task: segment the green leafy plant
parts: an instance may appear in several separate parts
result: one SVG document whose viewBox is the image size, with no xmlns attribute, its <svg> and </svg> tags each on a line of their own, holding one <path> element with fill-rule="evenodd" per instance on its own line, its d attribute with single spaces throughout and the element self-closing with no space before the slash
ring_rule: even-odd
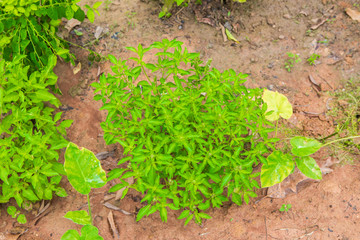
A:
<svg viewBox="0 0 360 240">
<path fill-rule="evenodd" d="M 321 55 L 313 53 L 307 60 L 307 61 L 309 64 L 310 65 L 314 65 L 316 60 L 317 60 L 321 57 L 319 56 Z"/>
<path fill-rule="evenodd" d="M 26 218 L 24 214 L 20 214 L 20 211 L 17 210 L 16 207 L 12 206 L 9 206 L 7 209 L 7 213 L 11 216 L 13 217 L 11 218 L 16 218 L 18 223 L 23 224 L 25 224 L 27 222 Z"/>
<path fill-rule="evenodd" d="M 301 59 L 298 54 L 290 53 L 292 52 L 288 52 L 286 53 L 288 57 L 288 58 L 285 62 L 285 69 L 289 72 L 291 72 L 291 70 L 294 66 L 296 63 L 301 62 Z"/>
<path fill-rule="evenodd" d="M 290 204 L 283 204 L 279 210 L 281 212 L 285 212 L 283 211 L 288 212 L 292 207 L 292 205 Z"/>
<path fill-rule="evenodd" d="M 15 198 L 16 202 L 19 207 L 23 207 L 23 203 L 28 201 L 32 202 L 44 199 L 48 200 L 52 199 L 54 193 L 59 196 L 66 196 L 65 190 L 58 185 L 64 172 L 62 164 L 58 162 L 59 155 L 58 150 L 67 146 L 67 142 L 63 137 L 66 133 L 65 129 L 71 125 L 72 121 L 68 120 L 60 122 L 61 112 L 54 114 L 54 109 L 49 107 L 51 105 L 58 107 L 60 104 L 59 100 L 51 93 L 47 87 L 55 84 L 57 77 L 52 71 L 56 63 L 56 56 L 51 55 L 47 61 L 48 63 L 47 67 L 41 71 L 34 71 L 29 75 L 29 66 L 24 67 L 21 63 L 27 56 L 17 56 L 10 62 L 4 60 L 0 61 L 0 178 L 0 203 L 7 203 L 11 198 Z"/>
<path fill-rule="evenodd" d="M 92 225 L 92 221 L 90 199 L 89 195 L 92 188 L 99 188 L 104 186 L 107 180 L 105 171 L 103 170 L 99 161 L 96 157 L 93 152 L 85 148 L 81 149 L 75 144 L 70 142 L 67 147 L 65 154 L 65 161 L 64 166 L 67 177 L 70 183 L 74 188 L 77 191 L 82 194 L 87 196 L 88 206 L 88 212 L 83 210 L 67 212 L 64 217 L 69 219 L 76 223 L 84 226 L 81 230 L 81 235 L 75 230 L 69 230 L 62 236 L 61 240 L 80 240 L 85 239 L 100 240 L 104 239 L 98 235 L 98 229 Z"/>
<path fill-rule="evenodd" d="M 294 171 L 295 164 L 301 172 L 307 177 L 318 180 L 322 178 L 321 170 L 315 160 L 309 156 L 316 152 L 321 148 L 338 142 L 356 138 L 360 138 L 360 136 L 351 136 L 334 140 L 326 143 L 321 143 L 317 140 L 301 136 L 297 136 L 290 139 L 291 148 L 291 153 L 285 153 L 279 150 L 273 151 L 267 158 L 267 163 L 263 164 L 261 171 L 261 187 L 269 187 L 281 182 Z M 285 96 L 279 93 L 265 90 L 263 96 L 263 100 L 268 106 L 268 113 L 266 118 L 271 121 L 278 121 L 280 116 L 286 119 L 290 118 L 292 114 L 292 109 L 290 104 Z"/>
<path fill-rule="evenodd" d="M 103 3 L 101 2 L 95 2 L 92 7 L 86 4 L 85 6 L 88 10 L 87 12 L 87 16 L 90 22 L 94 22 L 95 18 L 95 13 L 99 15 L 100 15 L 99 11 L 97 10 L 100 6 Z"/>
<path fill-rule="evenodd" d="M 124 198 L 130 187 L 146 195 L 141 201 L 147 204 L 137 213 L 137 221 L 159 210 L 162 221 L 167 221 L 167 209 L 184 209 L 178 219 L 185 219 L 185 225 L 193 219 L 199 224 L 203 218 L 211 218 L 204 211 L 211 207 L 219 207 L 225 202 L 231 200 L 237 204 L 248 203 L 250 197 L 256 197 L 254 189 L 260 187 L 255 179 L 259 174 L 253 171 L 253 167 L 261 162 L 265 163 L 264 154 L 268 154 L 277 140 L 268 137 L 268 133 L 274 131 L 270 122 L 265 117 L 266 107 L 261 99 L 262 89 L 247 89 L 243 84 L 246 80 L 246 74 L 238 74 L 232 69 L 222 72 L 214 68 L 210 69 L 209 62 L 203 66 L 198 54 L 188 52 L 179 41 L 165 39 L 161 42 L 156 42 L 146 49 L 139 45 L 137 49 L 131 47 L 127 49 L 138 55 L 130 59 L 136 63 L 132 68 L 128 62 L 109 55 L 112 66 L 113 75 L 102 75 L 100 81 L 92 84 L 99 93 L 94 98 L 103 102 L 102 110 L 108 110 L 106 121 L 100 124 L 104 131 L 104 138 L 107 144 L 120 143 L 124 150 L 124 157 L 119 162 L 123 167 L 111 170 L 108 180 L 120 178 L 121 183 L 112 187 L 109 191 L 114 192 L 122 189 Z M 153 63 L 143 61 L 148 51 L 154 51 L 158 59 Z M 130 185 L 127 178 L 134 178 L 134 183 Z"/>
</svg>

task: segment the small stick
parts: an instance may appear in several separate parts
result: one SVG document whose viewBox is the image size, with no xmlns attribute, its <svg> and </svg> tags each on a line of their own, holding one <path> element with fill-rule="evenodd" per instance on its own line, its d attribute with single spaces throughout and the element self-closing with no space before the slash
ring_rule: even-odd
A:
<svg viewBox="0 0 360 240">
<path fill-rule="evenodd" d="M 224 26 L 220 23 L 219 22 L 219 26 L 220 26 L 223 37 L 224 42 L 228 42 L 226 41 L 228 40 L 226 35 Z"/>
</svg>

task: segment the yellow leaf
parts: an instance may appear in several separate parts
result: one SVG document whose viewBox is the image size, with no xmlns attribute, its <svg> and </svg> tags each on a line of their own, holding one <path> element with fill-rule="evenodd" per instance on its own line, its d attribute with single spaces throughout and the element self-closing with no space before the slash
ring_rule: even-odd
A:
<svg viewBox="0 0 360 240">
<path fill-rule="evenodd" d="M 79 62 L 75 68 L 73 70 L 74 75 L 78 73 L 81 69 L 81 62 Z"/>
<path fill-rule="evenodd" d="M 235 43 L 239 43 L 239 41 L 233 36 L 229 30 L 225 28 L 225 31 L 228 39 L 237 42 Z"/>
</svg>

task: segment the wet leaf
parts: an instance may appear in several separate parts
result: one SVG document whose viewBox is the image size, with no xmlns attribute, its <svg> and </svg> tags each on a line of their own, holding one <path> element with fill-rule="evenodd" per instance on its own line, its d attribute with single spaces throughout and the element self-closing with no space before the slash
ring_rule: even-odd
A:
<svg viewBox="0 0 360 240">
<path fill-rule="evenodd" d="M 291 156 L 287 154 L 285 154 L 280 151 L 274 151 L 274 152 L 270 154 L 267 158 L 268 163 L 263 165 L 261 169 L 261 186 L 262 188 L 269 187 L 281 182 L 291 173 L 295 166 Z"/>
<path fill-rule="evenodd" d="M 322 144 L 316 140 L 309 138 L 298 136 L 293 138 L 290 141 L 292 147 L 291 152 L 296 156 L 301 157 L 308 156 L 314 153 L 319 150 L 322 146 Z"/>
<path fill-rule="evenodd" d="M 106 178 L 106 174 L 104 170 L 103 170 L 99 161 L 94 154 L 94 153 L 87 149 L 83 148 L 80 150 L 78 146 L 70 142 L 67 147 L 65 154 L 65 160 L 64 167 L 67 174 L 68 179 L 72 186 L 80 193 L 85 195 L 90 193 L 91 188 L 99 188 L 104 186 L 107 182 Z"/>
<path fill-rule="evenodd" d="M 304 157 L 300 157 L 295 159 L 296 164 L 300 171 L 306 176 L 310 178 L 315 179 L 317 180 L 322 179 L 322 174 L 320 168 L 316 162 L 312 157 L 306 156 Z"/>
<path fill-rule="evenodd" d="M 285 119 L 289 119 L 292 116 L 293 110 L 292 106 L 285 95 L 265 89 L 262 97 L 263 101 L 267 104 L 267 112 L 274 111 L 270 114 L 265 117 L 270 121 L 274 121 L 278 120 L 280 116 Z"/>
</svg>

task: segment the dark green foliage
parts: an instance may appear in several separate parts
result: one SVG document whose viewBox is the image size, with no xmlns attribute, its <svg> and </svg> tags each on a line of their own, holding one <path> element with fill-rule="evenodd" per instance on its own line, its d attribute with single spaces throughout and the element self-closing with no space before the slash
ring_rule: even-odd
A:
<svg viewBox="0 0 360 240">
<path fill-rule="evenodd" d="M 214 68 L 210 69 L 209 64 L 203 65 L 198 54 L 188 53 L 186 48 L 181 47 L 182 43 L 176 40 L 170 41 L 155 42 L 148 48 L 127 48 L 138 55 L 130 59 L 136 62 L 134 67 L 130 67 L 126 60 L 117 60 L 113 55 L 108 56 L 113 65 L 112 67 L 113 75 L 102 75 L 99 82 L 92 85 L 101 94 L 95 95 L 95 100 L 100 100 L 104 103 L 101 109 L 109 111 L 106 121 L 101 124 L 104 131 L 104 137 L 107 144 L 120 143 L 124 150 L 124 157 L 118 164 L 129 163 L 122 168 L 112 170 L 109 175 L 109 180 L 120 178 L 121 183 L 110 188 L 112 192 L 124 188 L 123 198 L 131 187 L 146 195 L 142 200 L 148 204 L 138 212 L 137 220 L 158 210 L 163 221 L 167 220 L 167 209 L 184 209 L 179 218 L 186 218 L 185 225 L 192 219 L 201 224 L 201 218 L 211 218 L 204 211 L 211 207 L 220 207 L 225 202 L 230 200 L 240 205 L 244 201 L 248 203 L 250 197 L 256 197 L 254 189 L 260 187 L 255 179 L 260 173 L 255 173 L 253 167 L 267 160 L 262 156 L 268 153 L 277 139 L 268 139 L 268 133 L 274 129 L 265 127 L 272 124 L 265 119 L 266 106 L 261 99 L 262 89 L 247 89 L 243 84 L 248 76 L 231 70 L 221 72 Z M 145 53 L 157 49 L 157 63 L 144 62 L 143 58 Z M 131 186 L 126 180 L 133 177 L 135 181 Z"/>
<path fill-rule="evenodd" d="M 5 61 L 11 61 L 16 55 L 24 55 L 27 57 L 22 59 L 22 64 L 30 66 L 30 73 L 34 70 L 39 70 L 47 66 L 49 56 L 55 54 L 60 56 L 68 61 L 74 58 L 69 52 L 67 44 L 60 38 L 56 34 L 58 27 L 61 22 L 61 18 L 66 18 L 68 19 L 75 18 L 83 22 L 85 16 L 84 12 L 76 4 L 78 0 L 55 0 L 51 1 L 29 0 L 4 0 L 0 2 L 0 53 Z"/>
</svg>

